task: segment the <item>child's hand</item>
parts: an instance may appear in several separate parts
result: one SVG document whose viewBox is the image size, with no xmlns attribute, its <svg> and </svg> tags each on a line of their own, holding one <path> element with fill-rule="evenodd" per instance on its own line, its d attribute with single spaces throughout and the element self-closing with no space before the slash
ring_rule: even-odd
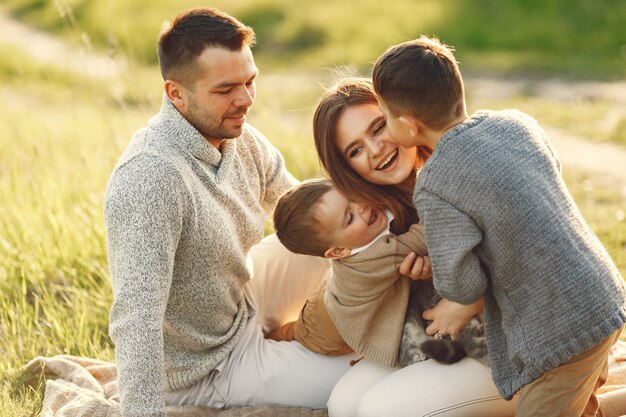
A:
<svg viewBox="0 0 626 417">
<path fill-rule="evenodd" d="M 417 256 L 413 251 L 401 262 L 399 269 L 399 273 L 409 277 L 414 280 L 427 279 L 432 278 L 432 273 L 430 257 L 428 256 Z"/>
<path fill-rule="evenodd" d="M 453 302 L 444 298 L 440 300 L 438 304 L 433 308 L 424 312 L 422 315 L 424 319 L 433 321 L 426 329 L 426 333 L 432 336 L 437 334 L 442 336 L 449 335 L 454 340 L 459 333 L 463 330 L 469 321 L 483 310 L 484 302 L 482 298 L 474 304 L 466 305 Z"/>
</svg>

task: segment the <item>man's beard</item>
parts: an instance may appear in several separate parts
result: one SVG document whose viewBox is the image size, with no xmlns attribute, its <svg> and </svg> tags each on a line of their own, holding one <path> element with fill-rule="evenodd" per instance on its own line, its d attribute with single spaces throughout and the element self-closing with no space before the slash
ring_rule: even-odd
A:
<svg viewBox="0 0 626 417">
<path fill-rule="evenodd" d="M 243 126 L 237 128 L 237 132 L 233 132 L 233 129 L 228 129 L 222 125 L 226 117 L 230 117 L 240 115 L 246 115 L 248 111 L 248 108 L 240 108 L 220 118 L 216 118 L 198 111 L 198 107 L 194 105 L 190 110 L 191 116 L 194 120 L 189 121 L 205 138 L 219 140 L 237 138 L 242 132 Z"/>
</svg>

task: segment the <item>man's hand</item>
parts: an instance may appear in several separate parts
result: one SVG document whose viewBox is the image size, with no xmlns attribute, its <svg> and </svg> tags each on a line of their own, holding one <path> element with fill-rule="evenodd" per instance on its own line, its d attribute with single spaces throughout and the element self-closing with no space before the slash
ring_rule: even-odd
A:
<svg viewBox="0 0 626 417">
<path fill-rule="evenodd" d="M 410 252 L 400 265 L 399 269 L 399 273 L 409 277 L 414 280 L 428 279 L 432 278 L 432 273 L 430 257 L 428 256 L 417 256 L 414 252 Z"/>
<path fill-rule="evenodd" d="M 442 336 L 449 335 L 453 341 L 459 333 L 464 329 L 467 324 L 473 317 L 482 312 L 484 305 L 484 300 L 481 298 L 478 302 L 468 305 L 461 304 L 445 299 L 441 299 L 439 303 L 433 308 L 424 312 L 422 315 L 424 319 L 433 321 L 427 328 L 425 332 L 429 335 L 440 335 Z"/>
</svg>

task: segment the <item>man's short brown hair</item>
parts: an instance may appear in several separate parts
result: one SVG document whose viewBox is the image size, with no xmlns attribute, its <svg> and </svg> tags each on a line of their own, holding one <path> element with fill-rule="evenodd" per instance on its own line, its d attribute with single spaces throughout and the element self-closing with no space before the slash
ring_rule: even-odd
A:
<svg viewBox="0 0 626 417">
<path fill-rule="evenodd" d="M 230 15 L 213 8 L 194 8 L 178 14 L 171 22 L 165 22 L 164 27 L 159 35 L 157 43 L 157 52 L 162 76 L 164 80 L 171 79 L 181 82 L 190 82 L 195 80 L 194 65 L 196 60 L 206 47 L 222 47 L 233 51 L 241 49 L 245 46 L 254 46 L 255 36 L 253 29 L 245 25 Z"/>
<path fill-rule="evenodd" d="M 321 223 L 317 217 L 317 210 L 321 197 L 334 188 L 332 182 L 327 179 L 321 178 L 306 180 L 290 189 L 281 196 L 274 211 L 273 220 L 277 237 L 286 248 L 295 253 L 324 257 L 331 244 L 322 236 Z"/>
<path fill-rule="evenodd" d="M 422 36 L 418 39 L 409 41 L 390 47 L 377 61 L 373 70 L 373 83 L 376 94 L 383 100 L 391 112 L 397 115 L 405 113 L 417 118 L 431 128 L 436 129 L 445 128 L 448 123 L 465 112 L 465 104 L 463 80 L 452 48 L 435 39 Z"/>
</svg>

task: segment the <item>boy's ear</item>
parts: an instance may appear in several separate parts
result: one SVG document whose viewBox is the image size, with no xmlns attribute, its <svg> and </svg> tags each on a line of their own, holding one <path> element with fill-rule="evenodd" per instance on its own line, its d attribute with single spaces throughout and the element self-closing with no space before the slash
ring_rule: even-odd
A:
<svg viewBox="0 0 626 417">
<path fill-rule="evenodd" d="M 324 255 L 326 258 L 335 259 L 340 259 L 346 257 L 350 255 L 351 249 L 347 248 L 332 247 L 326 251 L 325 251 Z"/>
<path fill-rule="evenodd" d="M 398 117 L 398 121 L 403 124 L 404 124 L 408 131 L 411 137 L 414 138 L 418 136 L 423 125 L 419 120 L 413 117 L 406 115 Z"/>
</svg>

